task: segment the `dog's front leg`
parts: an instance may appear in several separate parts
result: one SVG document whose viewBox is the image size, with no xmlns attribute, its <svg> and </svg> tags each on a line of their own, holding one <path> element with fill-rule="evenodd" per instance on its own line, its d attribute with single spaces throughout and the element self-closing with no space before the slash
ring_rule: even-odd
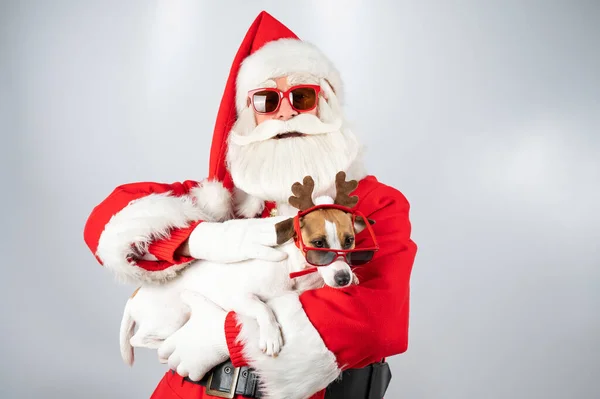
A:
<svg viewBox="0 0 600 399">
<path fill-rule="evenodd" d="M 278 323 L 274 313 L 271 308 L 255 295 L 250 295 L 237 301 L 233 309 L 236 313 L 256 319 L 259 329 L 259 348 L 267 355 L 276 357 L 279 353 L 283 344 L 283 339 L 279 323 Z"/>
</svg>

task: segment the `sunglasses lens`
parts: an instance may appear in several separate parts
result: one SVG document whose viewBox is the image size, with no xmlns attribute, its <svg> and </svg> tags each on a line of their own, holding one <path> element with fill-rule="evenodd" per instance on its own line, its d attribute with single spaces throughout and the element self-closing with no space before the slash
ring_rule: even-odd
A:
<svg viewBox="0 0 600 399">
<path fill-rule="evenodd" d="M 290 96 L 291 101 L 294 108 L 298 110 L 309 110 L 315 107 L 317 95 L 313 88 L 305 87 L 297 88 L 291 91 Z"/>
<path fill-rule="evenodd" d="M 350 252 L 346 254 L 346 259 L 348 264 L 352 266 L 358 266 L 363 265 L 371 261 L 374 255 L 374 251 L 357 251 L 355 252 Z"/>
<path fill-rule="evenodd" d="M 277 109 L 279 102 L 280 97 L 278 93 L 274 91 L 267 90 L 263 90 L 258 92 L 254 94 L 252 100 L 255 110 L 260 113 L 268 113 L 273 112 Z"/>
<path fill-rule="evenodd" d="M 306 254 L 306 258 L 308 262 L 314 265 L 320 266 L 324 266 L 330 264 L 334 260 L 336 256 L 335 252 L 326 251 L 308 250 Z"/>
</svg>

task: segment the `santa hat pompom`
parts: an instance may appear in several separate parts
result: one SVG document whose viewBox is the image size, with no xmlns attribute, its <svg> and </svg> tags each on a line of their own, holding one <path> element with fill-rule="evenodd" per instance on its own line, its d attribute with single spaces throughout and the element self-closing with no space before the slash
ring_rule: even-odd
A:
<svg viewBox="0 0 600 399">
<path fill-rule="evenodd" d="M 314 204 L 317 205 L 329 205 L 334 204 L 334 199 L 328 196 L 319 196 L 314 200 Z"/>
</svg>

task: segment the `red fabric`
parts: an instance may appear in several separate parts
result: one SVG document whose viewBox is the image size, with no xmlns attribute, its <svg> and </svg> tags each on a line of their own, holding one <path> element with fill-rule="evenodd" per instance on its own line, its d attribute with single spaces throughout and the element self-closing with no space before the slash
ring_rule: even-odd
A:
<svg viewBox="0 0 600 399">
<path fill-rule="evenodd" d="M 265 218 L 270 216 L 271 211 L 275 208 L 276 208 L 276 203 L 274 202 L 266 202 L 265 205 L 265 207 L 261 215 L 262 218 Z"/>
<path fill-rule="evenodd" d="M 271 15 L 263 10 L 256 18 L 245 35 L 232 64 L 220 105 L 214 129 L 209 165 L 209 178 L 221 181 L 228 190 L 232 188 L 233 184 L 225 163 L 227 137 L 237 117 L 235 102 L 236 94 L 236 80 L 241 65 L 245 58 L 254 53 L 268 42 L 284 38 L 299 39 L 294 33 Z"/>
<path fill-rule="evenodd" d="M 205 388 L 198 384 L 192 383 L 183 379 L 182 377 L 175 373 L 167 371 L 149 399 L 203 399 L 216 398 L 213 396 L 209 396 L 205 394 Z M 325 390 L 314 395 L 310 399 L 324 399 Z M 236 395 L 233 397 L 239 399 L 248 398 L 240 395 Z"/>
<path fill-rule="evenodd" d="M 148 246 L 148 251 L 159 259 L 163 260 L 172 265 L 192 261 L 193 257 L 185 257 L 183 256 L 179 257 L 175 256 L 175 252 L 188 238 L 197 225 L 201 223 L 198 221 L 190 224 L 190 227 L 179 229 L 173 229 L 169 238 L 155 241 Z"/>
<path fill-rule="evenodd" d="M 189 180 L 170 184 L 149 182 L 141 182 L 122 185 L 116 188 L 112 193 L 93 209 L 85 224 L 84 231 L 84 241 L 95 256 L 100 237 L 111 218 L 125 208 L 131 201 L 138 200 L 151 194 L 163 194 L 169 192 L 173 196 L 180 196 L 188 194 L 190 190 L 199 184 L 195 181 Z M 183 257 L 179 258 L 175 257 L 175 251 L 189 235 L 198 221 L 185 228 L 172 230 L 170 237 L 162 240 L 158 240 L 150 245 L 149 252 L 157 257 L 158 261 L 137 260 L 136 265 L 150 271 L 158 271 L 163 270 L 173 265 L 190 261 L 192 259 Z M 102 264 L 101 260 L 96 256 L 97 261 Z"/>
<path fill-rule="evenodd" d="M 300 298 L 304 311 L 330 351 L 334 354 L 340 369 L 360 368 L 387 357 L 405 352 L 408 344 L 409 308 L 409 282 L 417 247 L 410 237 L 409 204 L 403 195 L 395 189 L 378 182 L 375 177 L 370 176 L 360 181 L 353 194 L 360 198 L 355 208 L 377 223 L 372 226 L 380 249 L 369 264 L 353 269 L 361 284 L 343 289 L 325 288 L 304 292 Z M 242 347 L 235 342 L 239 330 L 233 315 L 227 315 L 231 322 L 225 325 L 231 357 L 242 358 Z M 366 230 L 356 236 L 356 247 L 371 246 L 372 241 Z"/>
<path fill-rule="evenodd" d="M 226 340 L 230 355 L 230 358 L 234 367 L 240 367 L 247 366 L 248 364 L 242 353 L 243 348 L 243 344 L 236 341 L 238 335 L 239 335 L 241 326 L 238 326 L 237 320 L 235 316 L 235 312 L 229 312 L 226 317 L 225 324 L 225 330 Z"/>
</svg>

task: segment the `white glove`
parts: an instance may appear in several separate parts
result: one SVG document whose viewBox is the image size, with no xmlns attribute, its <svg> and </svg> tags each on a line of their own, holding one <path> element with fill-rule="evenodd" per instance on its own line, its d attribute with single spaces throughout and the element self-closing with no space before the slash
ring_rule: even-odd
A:
<svg viewBox="0 0 600 399">
<path fill-rule="evenodd" d="M 190 254 L 193 258 L 217 262 L 229 263 L 252 259 L 258 259 L 275 262 L 287 259 L 287 254 L 272 247 L 277 245 L 277 237 L 275 229 L 275 224 L 289 218 L 280 216 L 278 217 L 247 219 L 235 219 L 220 223 L 202 222 L 192 232 L 188 241 Z"/>
<path fill-rule="evenodd" d="M 181 299 L 191 309 L 191 317 L 181 328 L 168 337 L 158 349 L 158 355 L 160 363 L 168 363 L 169 367 L 183 377 L 188 377 L 195 382 L 201 380 L 208 371 L 230 358 L 225 335 L 225 318 L 228 313 L 203 296 L 190 291 L 184 291 L 181 295 Z"/>
</svg>

